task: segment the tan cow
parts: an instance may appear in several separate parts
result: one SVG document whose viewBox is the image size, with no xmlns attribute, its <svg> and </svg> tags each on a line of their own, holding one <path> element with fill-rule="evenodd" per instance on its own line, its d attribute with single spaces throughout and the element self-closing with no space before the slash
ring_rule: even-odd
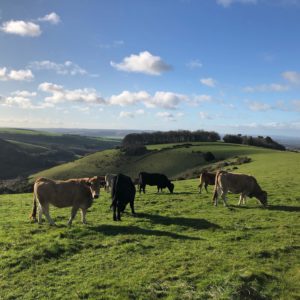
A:
<svg viewBox="0 0 300 300">
<path fill-rule="evenodd" d="M 86 213 L 88 208 L 92 205 L 93 199 L 97 199 L 99 197 L 100 189 L 100 178 L 96 176 L 95 177 L 89 178 L 70 179 L 65 181 L 58 181 L 45 178 L 40 178 L 35 181 L 34 186 L 34 194 L 33 207 L 31 217 L 36 222 L 37 205 L 38 203 L 38 222 L 42 223 L 42 214 L 44 214 L 51 225 L 56 225 L 49 214 L 49 203 L 59 208 L 72 207 L 71 214 L 68 224 L 70 226 L 77 213 L 78 209 L 81 209 L 82 217 L 82 222 L 86 224 Z"/>
<path fill-rule="evenodd" d="M 213 199 L 214 205 L 217 206 L 218 202 L 218 196 L 221 196 L 225 207 L 227 205 L 227 201 L 226 196 L 228 192 L 235 194 L 240 194 L 238 205 L 240 205 L 242 202 L 245 203 L 246 197 L 249 196 L 250 198 L 255 197 L 258 199 L 263 206 L 267 206 L 267 192 L 262 190 L 254 177 L 249 175 L 241 174 L 235 174 L 224 171 L 218 171 L 216 175 L 215 185 Z"/>
<path fill-rule="evenodd" d="M 215 180 L 216 174 L 214 173 L 210 173 L 205 170 L 201 173 L 199 180 L 200 182 L 198 188 L 199 186 L 199 193 L 201 193 L 203 185 L 203 183 L 206 191 L 207 192 L 208 192 L 207 187 L 209 185 L 213 185 L 215 184 Z"/>
</svg>

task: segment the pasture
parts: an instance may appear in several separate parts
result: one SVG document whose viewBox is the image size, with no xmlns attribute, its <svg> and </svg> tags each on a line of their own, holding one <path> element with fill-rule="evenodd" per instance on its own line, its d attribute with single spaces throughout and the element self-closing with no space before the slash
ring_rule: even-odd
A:
<svg viewBox="0 0 300 300">
<path fill-rule="evenodd" d="M 211 193 L 198 195 L 198 180 L 194 179 L 175 182 L 174 194 L 169 194 L 166 190 L 161 194 L 156 194 L 156 187 L 146 187 L 146 194 L 137 194 L 135 204 L 137 216 L 133 217 L 128 206 L 120 222 L 112 222 L 112 213 L 109 209 L 110 203 L 110 195 L 102 190 L 100 198 L 96 200 L 87 215 L 88 225 L 81 225 L 79 214 L 75 219 L 71 228 L 66 226 L 69 217 L 70 209 L 62 209 L 52 208 L 50 211 L 58 226 L 53 228 L 45 222 L 41 225 L 30 223 L 29 218 L 32 202 L 32 194 L 0 195 L 0 299 L 185 299 L 300 299 L 300 275 L 299 271 L 300 251 L 299 226 L 300 196 L 299 173 L 300 155 L 296 153 L 271 151 L 258 149 L 251 154 L 252 162 L 239 167 L 238 172 L 255 175 L 262 188 L 269 192 L 269 207 L 265 210 L 253 199 L 248 199 L 247 206 L 237 207 L 238 195 L 229 195 L 230 208 L 224 208 L 221 202 L 217 208 L 211 205 L 212 187 L 207 187 Z"/>
</svg>

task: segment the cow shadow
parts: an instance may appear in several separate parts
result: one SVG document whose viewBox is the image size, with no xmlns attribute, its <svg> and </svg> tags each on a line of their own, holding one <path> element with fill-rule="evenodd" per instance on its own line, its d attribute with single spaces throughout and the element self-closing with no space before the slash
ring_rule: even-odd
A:
<svg viewBox="0 0 300 300">
<path fill-rule="evenodd" d="M 295 212 L 300 212 L 300 206 L 294 206 L 278 205 L 271 205 L 267 206 L 267 209 L 273 211 L 278 211 Z"/>
<path fill-rule="evenodd" d="M 300 212 L 300 206 L 295 206 L 277 205 L 269 205 L 266 207 L 260 206 L 262 205 L 254 206 L 246 206 L 230 205 L 230 207 L 238 209 L 255 209 L 259 208 L 268 210 L 273 211 L 277 211 L 294 212 Z"/>
<path fill-rule="evenodd" d="M 137 226 L 128 226 L 108 225 L 101 225 L 97 226 L 89 227 L 89 229 L 102 234 L 110 236 L 116 236 L 121 234 L 128 235 L 143 235 L 150 236 L 165 237 L 169 237 L 174 239 L 185 240 L 202 240 L 201 238 L 197 237 L 192 237 L 161 230 L 144 229 Z"/>
<path fill-rule="evenodd" d="M 199 230 L 212 228 L 213 229 L 217 229 L 222 228 L 218 225 L 210 222 L 204 219 L 195 218 L 173 217 L 163 216 L 144 213 L 138 213 L 137 216 L 143 218 L 149 219 L 152 223 L 164 225 L 177 225 L 181 226 L 188 227 Z"/>
</svg>

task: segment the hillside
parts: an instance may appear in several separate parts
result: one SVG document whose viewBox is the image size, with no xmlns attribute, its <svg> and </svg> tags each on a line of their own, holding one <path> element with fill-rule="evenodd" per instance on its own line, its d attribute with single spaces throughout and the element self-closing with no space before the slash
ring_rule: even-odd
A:
<svg viewBox="0 0 300 300">
<path fill-rule="evenodd" d="M 1 143 L 0 148 L 0 167 L 1 171 L 0 175 L 0 179 L 9 179 L 30 174 L 49 167 L 73 160 L 90 153 L 105 149 L 113 148 L 120 144 L 120 140 L 105 138 L 95 138 L 76 135 L 57 134 L 46 132 L 31 130 L 4 128 L 0 128 L 0 139 Z"/>
<path fill-rule="evenodd" d="M 216 142 L 214 143 L 206 143 L 178 144 L 154 145 L 146 147 L 151 151 L 143 155 L 135 156 L 128 156 L 117 149 L 101 151 L 69 163 L 58 166 L 32 175 L 31 178 L 36 178 L 41 176 L 59 179 L 63 179 L 75 177 L 81 177 L 99 175 L 103 175 L 107 173 L 116 173 L 121 172 L 127 174 L 133 178 L 137 177 L 140 171 L 157 172 L 165 173 L 169 177 L 173 179 L 180 178 L 190 178 L 195 177 L 200 173 L 201 169 L 212 162 L 205 161 L 203 154 L 207 152 L 212 152 L 217 161 L 231 159 L 237 156 L 242 156 L 262 153 L 263 154 L 273 153 L 277 151 L 249 146 L 220 143 Z"/>
<path fill-rule="evenodd" d="M 87 214 L 88 226 L 81 225 L 79 213 L 70 229 L 66 225 L 71 209 L 49 209 L 58 226 L 52 228 L 46 223 L 39 225 L 31 223 L 28 218 L 32 203 L 32 194 L 0 195 L 1 212 L 0 227 L 1 272 L 0 299 L 118 299 L 122 300 L 137 299 L 176 299 L 180 300 L 199 299 L 226 299 L 247 300 L 300 299 L 299 273 L 300 249 L 299 225 L 300 197 L 299 173 L 300 153 L 274 151 L 241 146 L 201 145 L 196 148 L 209 149 L 214 153 L 231 156 L 248 154 L 253 162 L 239 166 L 238 172 L 255 175 L 260 185 L 269 194 L 269 206 L 265 209 L 249 198 L 246 206 L 237 207 L 238 195 L 228 195 L 230 208 L 224 208 L 222 204 L 217 207 L 211 206 L 212 188 L 200 195 L 197 188 L 198 179 L 175 181 L 175 191 L 172 195 L 166 192 L 157 195 L 156 188 L 147 187 L 146 195 L 137 193 L 135 203 L 137 216 L 133 217 L 127 208 L 121 222 L 113 222 L 110 208 L 110 195 L 103 190 Z M 176 149 L 180 152 L 192 151 L 194 147 Z M 108 157 L 111 152 L 105 151 Z"/>
</svg>

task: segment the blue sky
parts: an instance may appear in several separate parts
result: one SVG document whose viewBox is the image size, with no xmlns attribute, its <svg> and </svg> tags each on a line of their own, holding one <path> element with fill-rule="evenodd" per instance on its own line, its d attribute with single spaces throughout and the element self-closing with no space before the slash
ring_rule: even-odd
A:
<svg viewBox="0 0 300 300">
<path fill-rule="evenodd" d="M 168 130 L 173 129 L 204 130 L 214 130 L 220 133 L 231 133 L 300 136 L 300 0 L 130 0 L 126 1 L 32 0 L 23 1 L 8 0 L 0 2 L 0 127 L 48 128 L 53 127 Z"/>
</svg>

